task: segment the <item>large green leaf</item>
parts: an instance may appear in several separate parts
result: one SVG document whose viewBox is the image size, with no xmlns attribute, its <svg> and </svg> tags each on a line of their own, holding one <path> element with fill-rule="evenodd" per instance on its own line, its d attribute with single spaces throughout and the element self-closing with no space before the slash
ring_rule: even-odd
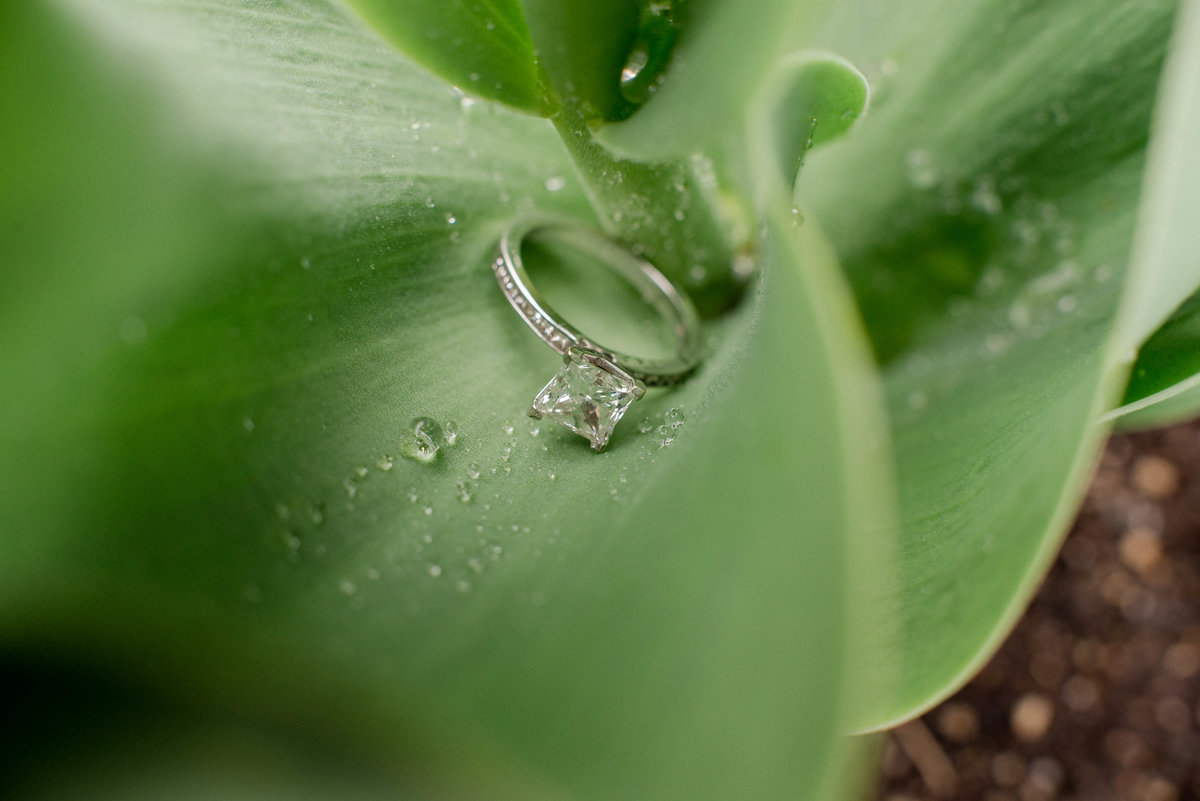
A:
<svg viewBox="0 0 1200 801">
<path fill-rule="evenodd" d="M 470 94 L 494 99 L 535 114 L 547 114 L 554 105 L 541 83 L 536 56 L 520 0 L 348 0 L 368 21 L 411 57 Z"/>
<path fill-rule="evenodd" d="M 487 267 L 505 222 L 536 210 L 593 220 L 550 124 L 477 103 L 409 65 L 329 2 L 79 2 L 55 7 L 6 6 L 0 51 L 6 161 L 0 253 L 5 264 L 0 359 L 0 519 L 0 654 L 99 667 L 127 678 L 137 692 L 323 743 L 441 797 L 652 798 L 809 797 L 824 780 L 843 706 L 855 547 L 871 551 L 864 508 L 887 508 L 886 478 L 856 469 L 874 456 L 873 369 L 830 255 L 815 230 L 773 222 L 765 281 L 740 310 L 713 329 L 709 358 L 691 382 L 640 401 L 602 456 L 577 437 L 520 416 L 557 361 L 508 308 Z M 397 456 L 416 416 L 457 421 L 458 438 L 426 465 Z"/>
<path fill-rule="evenodd" d="M 871 117 L 850 138 L 810 156 L 799 182 L 800 197 L 827 229 L 853 284 L 884 373 L 895 443 L 903 525 L 899 583 L 882 601 L 895 612 L 894 652 L 878 657 L 894 674 L 898 692 L 859 723 L 877 728 L 916 714 L 957 688 L 990 656 L 1019 614 L 1046 568 L 1073 512 L 1104 430 L 1092 422 L 1111 402 L 1123 369 L 1110 342 L 1129 257 L 1154 96 L 1173 17 L 1172 2 L 924 2 L 920 8 L 865 0 L 841 5 L 805 44 L 833 49 L 864 69 L 874 83 Z"/>
</svg>

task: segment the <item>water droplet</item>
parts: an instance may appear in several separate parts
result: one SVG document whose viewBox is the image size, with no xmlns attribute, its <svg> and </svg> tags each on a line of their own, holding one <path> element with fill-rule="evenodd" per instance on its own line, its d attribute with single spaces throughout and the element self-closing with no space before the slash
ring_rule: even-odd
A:
<svg viewBox="0 0 1200 801">
<path fill-rule="evenodd" d="M 1019 301 L 1014 303 L 1009 307 L 1008 314 L 1008 318 L 1011 324 L 1017 329 L 1023 331 L 1029 328 L 1032 322 L 1032 313 L 1028 305 Z"/>
<path fill-rule="evenodd" d="M 279 518 L 283 520 L 291 519 L 291 510 L 286 504 L 280 503 L 276 505 L 276 513 Z"/>
<path fill-rule="evenodd" d="M 434 510 L 432 506 L 425 506 L 423 511 L 426 516 L 431 516 Z"/>
<path fill-rule="evenodd" d="M 1059 298 L 1056 305 L 1060 312 L 1065 313 L 1072 313 L 1077 307 L 1077 299 L 1072 295 L 1067 294 Z"/>
<path fill-rule="evenodd" d="M 990 333 L 985 339 L 985 348 L 989 355 L 998 355 L 1002 354 L 1008 350 L 1012 343 L 1012 337 L 1004 333 Z"/>
<path fill-rule="evenodd" d="M 432 198 L 427 196 L 424 201 L 424 205 L 428 208 L 436 208 L 436 203 Z"/>
<path fill-rule="evenodd" d="M 908 152 L 905 158 L 909 181 L 917 190 L 926 190 L 931 189 L 941 181 L 941 171 L 937 166 L 931 153 L 923 149 L 915 149 Z"/>
<path fill-rule="evenodd" d="M 459 479 L 456 483 L 456 496 L 464 503 L 471 501 L 472 496 L 470 488 L 465 480 Z"/>
<path fill-rule="evenodd" d="M 255 424 L 254 420 L 249 417 L 245 417 L 242 421 L 242 426 L 246 432 L 252 432 L 255 428 Z"/>
<path fill-rule="evenodd" d="M 672 54 L 678 31 L 674 19 L 672 3 L 664 0 L 654 0 L 642 7 L 636 38 L 620 74 L 620 90 L 625 99 L 636 104 L 644 103 L 661 83 L 663 72 Z"/>
<path fill-rule="evenodd" d="M 472 480 L 477 480 L 480 476 L 481 472 L 480 467 L 477 462 L 472 462 L 468 467 L 466 471 L 468 477 Z"/>
<path fill-rule="evenodd" d="M 459 434 L 459 429 L 458 424 L 454 421 L 447 421 L 443 426 L 443 436 L 445 445 L 450 446 L 454 446 L 457 442 Z"/>
<path fill-rule="evenodd" d="M 664 415 L 664 421 L 674 429 L 678 429 L 683 423 L 685 419 L 684 412 L 679 408 L 673 407 L 667 410 Z"/>
<path fill-rule="evenodd" d="M 997 214 L 1003 209 L 1003 203 L 997 191 L 994 179 L 990 177 L 983 177 L 977 183 L 971 196 L 971 204 L 979 211 L 991 217 Z"/>
<path fill-rule="evenodd" d="M 507 434 L 513 434 L 515 429 L 513 422 L 510 420 L 506 420 L 503 425 L 503 431 Z"/>
<path fill-rule="evenodd" d="M 339 588 L 342 593 L 348 596 L 354 595 L 357 591 L 357 587 L 354 582 L 344 579 L 339 583 Z"/>
<path fill-rule="evenodd" d="M 428 575 L 434 578 L 440 577 L 442 573 L 442 569 L 439 565 L 435 564 L 430 564 L 427 569 Z"/>
<path fill-rule="evenodd" d="M 369 472 L 368 468 L 365 466 L 360 466 L 355 469 L 355 473 L 361 478 L 365 478 Z"/>
<path fill-rule="evenodd" d="M 456 217 L 450 214 L 446 214 L 445 217 L 446 222 L 450 225 L 454 225 L 457 221 Z"/>
<path fill-rule="evenodd" d="M 318 505 L 313 505 L 308 508 L 308 515 L 311 522 L 315 525 L 321 525 L 325 520 L 323 504 L 316 504 Z"/>
<path fill-rule="evenodd" d="M 459 592 L 464 594 L 470 592 L 471 586 L 469 582 L 465 580 L 460 579 L 455 582 L 455 589 Z"/>
<path fill-rule="evenodd" d="M 556 192 L 560 191 L 566 187 L 566 179 L 561 176 L 553 176 L 545 180 L 545 188 L 551 192 Z"/>
<path fill-rule="evenodd" d="M 391 470 L 394 466 L 394 462 L 391 456 L 385 455 L 380 457 L 376 464 L 379 469 L 386 472 Z"/>
<path fill-rule="evenodd" d="M 300 265 L 302 269 L 307 270 L 311 268 L 311 260 L 306 256 L 300 259 Z"/>
<path fill-rule="evenodd" d="M 407 494 L 410 502 L 415 503 L 418 501 L 419 497 L 418 490 L 414 487 L 410 487 Z"/>
<path fill-rule="evenodd" d="M 659 447 L 662 448 L 668 447 L 674 440 L 675 434 L 675 428 L 665 424 L 659 426 L 656 430 L 659 440 Z"/>
<path fill-rule="evenodd" d="M 400 445 L 400 451 L 402 455 L 417 462 L 426 464 L 432 462 L 436 457 L 441 445 L 445 440 L 441 426 L 435 421 L 427 417 L 421 417 L 414 420 L 412 433 L 402 438 Z"/>
<path fill-rule="evenodd" d="M 654 428 L 654 424 L 652 418 L 644 418 L 638 425 L 639 432 L 643 434 L 649 433 Z"/>
<path fill-rule="evenodd" d="M 1080 275 L 1080 268 L 1076 262 L 1069 260 L 1063 260 L 1053 270 L 1038 277 L 1029 284 L 1029 292 L 1036 295 L 1046 295 L 1053 294 L 1077 283 Z"/>
<path fill-rule="evenodd" d="M 356 497 L 359 488 L 351 480 L 347 479 L 343 481 L 344 489 L 348 497 L 352 499 Z"/>
</svg>

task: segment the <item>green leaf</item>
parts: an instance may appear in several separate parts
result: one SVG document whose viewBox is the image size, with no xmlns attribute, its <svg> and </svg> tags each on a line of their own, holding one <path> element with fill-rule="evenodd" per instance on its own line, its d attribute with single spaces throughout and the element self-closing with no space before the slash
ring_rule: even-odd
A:
<svg viewBox="0 0 1200 801">
<path fill-rule="evenodd" d="M 350 4 L 386 38 L 415 60 L 469 94 L 496 100 L 535 114 L 547 115 L 553 105 L 540 83 L 535 53 L 519 0 L 482 0 L 478 2 L 434 0 L 349 0 Z"/>
<path fill-rule="evenodd" d="M 876 657 L 893 672 L 897 693 L 859 722 L 864 728 L 883 727 L 923 711 L 967 680 L 990 656 L 1022 611 L 1068 525 L 1105 429 L 1093 422 L 1111 402 L 1121 373 L 1118 348 L 1109 347 L 1132 241 L 1154 95 L 1171 26 L 1174 3 L 925 2 L 921 10 L 869 2 L 841 4 L 804 44 L 836 51 L 864 69 L 873 84 L 871 118 L 847 139 L 810 155 L 800 187 L 804 201 L 826 229 L 848 272 L 884 373 L 897 459 L 902 523 L 899 586 L 884 590 L 882 604 L 893 611 L 892 651 Z"/>
<path fill-rule="evenodd" d="M 722 145 L 742 129 L 753 94 L 788 49 L 796 28 L 817 18 L 828 3 L 797 3 L 790 0 L 746 0 L 736 3 L 724 3 L 713 0 L 692 0 L 677 5 L 679 35 L 669 62 L 650 99 L 630 119 L 600 128 L 595 135 L 601 144 L 626 157 L 643 160 L 659 160 L 681 157 Z"/>
<path fill-rule="evenodd" d="M 1193 295 L 1143 346 L 1132 371 L 1121 405 L 1110 413 L 1123 428 L 1151 427 L 1181 421 L 1195 415 L 1200 408 L 1195 390 L 1200 383 L 1200 304 L 1200 296 Z"/>
<path fill-rule="evenodd" d="M 1194 376 L 1188 380 L 1175 385 L 1162 393 L 1151 396 L 1143 401 L 1124 405 L 1116 410 L 1115 421 L 1118 430 L 1133 431 L 1173 425 L 1193 419 L 1200 408 L 1200 382 Z"/>
<path fill-rule="evenodd" d="M 780 76 L 776 79 L 787 86 L 775 95 L 775 112 L 770 124 L 776 133 L 776 150 L 780 155 L 782 167 L 790 183 L 794 183 L 806 153 L 813 147 L 844 136 L 868 107 L 870 89 L 866 78 L 850 63 L 833 54 L 810 52 L 800 52 L 792 55 L 779 67 Z"/>
<path fill-rule="evenodd" d="M 462 97 L 396 56 L 330 3 L 126 2 L 7 7 L 0 48 L 3 143 L 21 159 L 6 162 L 2 333 L 0 413 L 0 518 L 0 653 L 99 667 L 127 678 L 136 691 L 199 704 L 210 714 L 281 732 L 284 745 L 309 736 L 433 797 L 592 798 L 813 797 L 840 748 L 835 736 L 850 688 L 843 684 L 857 544 L 870 544 L 861 508 L 886 509 L 886 478 L 856 470 L 876 454 L 863 435 L 883 425 L 870 391 L 876 376 L 829 250 L 812 227 L 794 231 L 774 220 L 765 283 L 741 309 L 711 329 L 712 351 L 692 381 L 638 402 L 604 454 L 592 454 L 582 439 L 520 416 L 558 362 L 509 309 L 488 268 L 500 230 L 513 217 L 543 211 L 595 223 L 561 144 L 547 123 Z M 457 422 L 458 436 L 427 465 L 397 456 L 416 416 Z"/>
<path fill-rule="evenodd" d="M 626 118 L 638 106 L 622 93 L 622 73 L 639 38 L 640 19 L 639 0 L 606 0 L 602 2 L 579 3 L 568 0 L 522 0 L 539 63 L 554 91 L 580 115 L 589 120 L 611 120 Z"/>
</svg>

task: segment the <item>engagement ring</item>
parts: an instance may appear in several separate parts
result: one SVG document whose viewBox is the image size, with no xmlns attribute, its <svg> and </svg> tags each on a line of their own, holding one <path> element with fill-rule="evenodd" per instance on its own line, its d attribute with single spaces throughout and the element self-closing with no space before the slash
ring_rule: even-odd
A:
<svg viewBox="0 0 1200 801">
<path fill-rule="evenodd" d="M 593 229 L 578 224 L 541 220 L 524 220 L 507 229 L 500 239 L 498 255 L 492 266 L 501 287 L 513 308 L 540 338 L 563 357 L 563 366 L 538 394 L 528 412 L 533 418 L 554 420 L 589 440 L 594 451 L 601 451 L 630 404 L 644 395 L 647 386 L 670 386 L 683 380 L 694 370 L 700 359 L 699 319 L 691 301 L 648 261 L 633 254 L 623 244 Z M 520 254 L 524 240 L 535 235 L 540 243 L 554 243 L 584 251 L 628 281 L 670 327 L 674 337 L 674 354 L 662 359 L 641 358 L 612 351 L 583 335 L 549 306 L 533 288 Z"/>
</svg>

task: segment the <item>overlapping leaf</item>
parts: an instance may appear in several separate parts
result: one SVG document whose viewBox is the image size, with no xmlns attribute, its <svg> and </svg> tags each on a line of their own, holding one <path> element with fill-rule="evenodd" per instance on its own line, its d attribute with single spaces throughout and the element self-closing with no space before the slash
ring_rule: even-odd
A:
<svg viewBox="0 0 1200 801">
<path fill-rule="evenodd" d="M 857 432 L 874 430 L 873 407 L 844 398 L 873 376 L 852 320 L 830 261 L 812 229 L 776 232 L 764 291 L 717 329 L 703 371 L 682 388 L 642 400 L 603 456 L 572 435 L 528 422 L 520 414 L 557 362 L 509 310 L 487 269 L 498 233 L 513 216 L 543 210 L 587 220 L 591 214 L 547 123 L 477 103 L 404 62 L 335 6 L 314 0 L 274 4 L 126 2 L 8 10 L 3 80 L 5 142 L 10 148 L 0 248 L 5 262 L 2 332 L 0 417 L 3 537 L 0 541 L 0 645 L 5 653 L 102 666 L 177 702 L 200 697 L 205 708 L 340 747 L 437 796 L 713 798 L 804 796 L 821 783 L 841 710 L 855 508 L 886 504 L 887 492 L 851 472 L 871 455 Z M 398 456 L 417 415 L 457 422 L 458 436 L 427 465 Z"/>
<path fill-rule="evenodd" d="M 1109 345 L 1129 259 L 1154 97 L 1176 5 L 1168 2 L 922 4 L 921 10 L 868 0 L 840 6 L 809 44 L 837 51 L 865 70 L 874 83 L 871 121 L 846 142 L 810 156 L 798 192 L 828 231 L 852 281 L 884 371 L 897 454 L 903 527 L 900 586 L 882 593 L 896 615 L 895 652 L 880 659 L 896 671 L 897 696 L 860 723 L 878 727 L 917 713 L 952 691 L 983 663 L 1019 615 L 1069 521 L 1103 432 L 1092 422 L 1111 401 L 1122 371 Z"/>
</svg>

